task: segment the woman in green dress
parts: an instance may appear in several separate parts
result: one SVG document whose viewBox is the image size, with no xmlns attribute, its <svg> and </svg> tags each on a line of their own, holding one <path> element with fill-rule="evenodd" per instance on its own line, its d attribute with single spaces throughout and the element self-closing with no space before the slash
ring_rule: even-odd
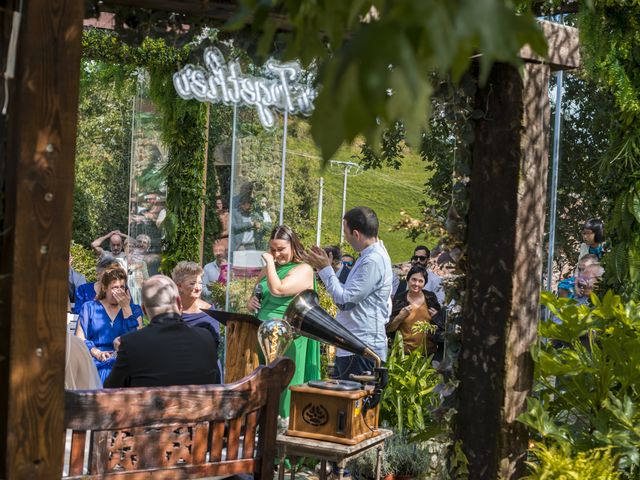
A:
<svg viewBox="0 0 640 480">
<path fill-rule="evenodd" d="M 257 316 L 260 320 L 264 321 L 276 318 L 281 319 L 294 296 L 307 289 L 315 288 L 315 277 L 312 267 L 301 260 L 300 254 L 303 250 L 298 237 L 292 229 L 284 224 L 272 230 L 269 243 L 269 251 L 262 254 L 266 265 L 263 269 L 254 292 L 261 292 L 258 299 L 255 293 L 249 300 L 249 309 L 258 312 Z M 295 362 L 295 372 L 289 385 L 301 384 L 311 380 L 320 380 L 320 347 L 319 342 L 300 336 L 294 341 L 285 354 Z M 280 408 L 280 416 L 284 419 L 289 418 L 290 404 L 290 392 L 287 388 L 281 397 Z"/>
</svg>

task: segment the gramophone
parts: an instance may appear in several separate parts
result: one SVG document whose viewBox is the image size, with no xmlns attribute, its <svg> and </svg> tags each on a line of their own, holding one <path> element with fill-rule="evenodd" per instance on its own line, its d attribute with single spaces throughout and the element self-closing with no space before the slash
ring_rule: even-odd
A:
<svg viewBox="0 0 640 480">
<path fill-rule="evenodd" d="M 291 394 L 291 410 L 287 435 L 321 440 L 352 445 L 377 435 L 379 404 L 382 392 L 388 380 L 387 369 L 382 367 L 380 357 L 369 347 L 356 337 L 320 307 L 317 293 L 312 290 L 306 290 L 294 297 L 285 313 L 284 319 L 267 322 L 258 330 L 259 342 L 267 358 L 277 356 L 276 349 L 283 353 L 288 343 L 287 339 L 277 340 L 280 336 L 291 338 L 291 333 L 298 334 L 329 344 L 373 360 L 375 364 L 374 372 L 370 375 L 351 376 L 353 381 L 330 380 L 324 381 L 312 381 L 302 385 L 290 386 Z"/>
</svg>

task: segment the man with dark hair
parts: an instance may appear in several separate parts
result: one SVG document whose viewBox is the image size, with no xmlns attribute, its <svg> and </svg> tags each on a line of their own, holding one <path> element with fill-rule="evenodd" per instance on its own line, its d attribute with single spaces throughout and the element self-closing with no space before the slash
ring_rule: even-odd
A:
<svg viewBox="0 0 640 480">
<path fill-rule="evenodd" d="M 374 211 L 367 207 L 356 207 L 346 213 L 343 220 L 343 227 L 346 240 L 360 256 L 354 265 L 344 285 L 340 283 L 331 264 L 330 258 L 321 248 L 314 246 L 303 256 L 304 260 L 316 269 L 328 292 L 340 310 L 335 318 L 379 355 L 384 362 L 387 356 L 387 344 L 385 326 L 390 314 L 390 300 L 392 284 L 392 272 L 390 258 L 383 244 L 378 238 L 378 220 Z M 366 372 L 373 372 L 374 363 L 369 359 L 338 349 L 335 367 L 340 379 L 349 379 L 350 374 L 362 374 Z"/>
<path fill-rule="evenodd" d="M 423 290 L 431 292 L 435 294 L 440 304 L 444 306 L 445 300 L 445 293 L 441 277 L 429 269 L 430 250 L 425 246 L 419 245 L 414 248 L 414 253 L 411 259 L 412 266 L 419 265 L 425 268 L 428 274 L 428 278 Z M 401 293 L 407 290 L 407 285 L 406 280 L 399 281 L 394 275 L 394 286 L 393 290 L 394 294 Z"/>
<path fill-rule="evenodd" d="M 142 289 L 142 309 L 151 320 L 149 326 L 122 336 L 114 367 L 104 383 L 105 388 L 162 386 L 219 383 L 220 377 L 217 362 L 217 348 L 216 343 L 210 332 L 202 328 L 193 328 L 182 321 L 181 315 L 182 305 L 177 286 L 170 278 L 163 275 L 155 275 L 144 282 Z"/>
</svg>

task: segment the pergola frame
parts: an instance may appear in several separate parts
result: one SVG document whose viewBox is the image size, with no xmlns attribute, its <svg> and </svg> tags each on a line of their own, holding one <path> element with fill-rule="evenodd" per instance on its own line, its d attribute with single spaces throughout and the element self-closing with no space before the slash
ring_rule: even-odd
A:
<svg viewBox="0 0 640 480">
<path fill-rule="evenodd" d="M 64 379 L 68 260 L 71 230 L 76 132 L 84 0 L 29 0 L 24 3 L 19 38 L 15 80 L 9 81 L 9 115 L 0 119 L 0 174 L 4 173 L 5 232 L 1 232 L 0 291 L 0 478 L 61 478 L 63 453 Z M 522 454 L 526 448 L 526 433 L 514 422 L 531 387 L 531 360 L 527 351 L 536 334 L 548 149 L 549 116 L 547 82 L 551 68 L 574 68 L 580 65 L 577 32 L 572 28 L 543 24 L 551 48 L 545 63 L 525 49 L 520 53 L 525 62 L 523 77 L 514 67 L 497 64 L 486 87 L 479 89 L 476 100 L 494 113 L 477 122 L 469 229 L 469 299 L 464 312 L 470 319 L 464 329 L 475 332 L 463 338 L 458 437 L 463 440 L 473 473 L 484 463 L 492 473 L 499 468 L 502 478 L 510 478 L 522 468 Z M 104 4 L 141 7 L 208 16 L 225 21 L 234 13 L 235 2 L 195 0 L 106 0 Z M 484 441 L 480 414 L 470 415 L 477 407 L 491 422 L 491 430 L 501 441 Z M 487 391 L 481 363 L 497 374 L 498 383 Z M 0 33 L 5 41 L 10 37 L 10 16 L 4 15 Z M 17 8 L 18 0 L 7 0 L 6 9 Z M 496 207 L 505 222 L 496 226 Z M 499 269 L 492 262 L 498 258 L 507 258 Z M 495 478 L 490 475 L 472 474 L 472 478 Z M 497 236 L 495 227 L 506 228 Z M 465 362 L 473 357 L 482 361 Z"/>
</svg>

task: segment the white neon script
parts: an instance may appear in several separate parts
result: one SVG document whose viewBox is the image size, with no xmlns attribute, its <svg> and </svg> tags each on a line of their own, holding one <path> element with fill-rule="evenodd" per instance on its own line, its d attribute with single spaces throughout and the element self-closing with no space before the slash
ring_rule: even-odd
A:
<svg viewBox="0 0 640 480">
<path fill-rule="evenodd" d="M 281 63 L 271 59 L 265 63 L 266 77 L 257 77 L 243 74 L 240 65 L 236 62 L 226 63 L 222 54 L 217 48 L 207 48 L 203 56 L 206 69 L 188 64 L 173 75 L 173 84 L 179 96 L 184 99 L 195 99 L 204 102 L 255 106 L 262 125 L 269 129 L 275 126 L 275 110 L 292 114 L 310 115 L 313 110 L 313 101 L 316 96 L 315 90 L 308 84 L 302 82 L 302 68 L 298 62 Z"/>
</svg>

